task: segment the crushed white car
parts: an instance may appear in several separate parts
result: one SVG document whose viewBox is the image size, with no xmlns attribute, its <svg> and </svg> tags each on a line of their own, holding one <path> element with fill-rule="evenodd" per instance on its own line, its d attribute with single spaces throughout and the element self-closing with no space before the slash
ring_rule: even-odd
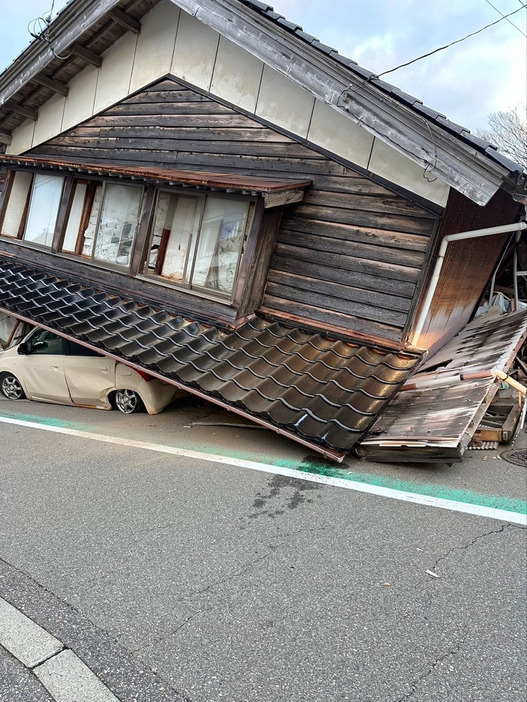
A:
<svg viewBox="0 0 527 702">
<path fill-rule="evenodd" d="M 136 370 L 88 348 L 40 328 L 35 328 L 22 342 L 0 354 L 0 391 L 9 400 L 27 399 L 51 403 L 110 410 L 114 407 L 126 414 L 146 409 L 149 414 L 157 414 L 170 404 L 174 398 L 182 394 L 175 386 L 156 379 L 145 372 Z"/>
</svg>

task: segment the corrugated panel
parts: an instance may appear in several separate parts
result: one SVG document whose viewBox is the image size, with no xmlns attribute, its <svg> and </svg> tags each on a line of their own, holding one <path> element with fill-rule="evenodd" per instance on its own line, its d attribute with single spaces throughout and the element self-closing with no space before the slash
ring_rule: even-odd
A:
<svg viewBox="0 0 527 702">
<path fill-rule="evenodd" d="M 135 366 L 146 369 L 187 389 L 272 426 L 326 454 L 338 460 L 364 435 L 407 377 L 418 360 L 416 355 L 390 352 L 321 335 L 256 317 L 233 332 L 180 317 L 40 271 L 30 269 L 0 257 L 0 306 L 14 315 L 36 322 Z"/>
<path fill-rule="evenodd" d="M 498 383 L 491 373 L 493 368 L 507 370 L 527 334 L 527 311 L 496 318 L 493 314 L 475 320 L 434 356 L 410 379 L 407 390 L 400 392 L 386 412 L 374 425 L 358 449 L 362 456 L 375 460 L 399 460 L 410 461 L 460 459 L 498 388 Z"/>
</svg>

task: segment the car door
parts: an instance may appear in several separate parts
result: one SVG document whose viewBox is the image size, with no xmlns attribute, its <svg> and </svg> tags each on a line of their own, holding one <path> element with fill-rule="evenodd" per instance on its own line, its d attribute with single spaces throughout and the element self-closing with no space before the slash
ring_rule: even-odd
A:
<svg viewBox="0 0 527 702">
<path fill-rule="evenodd" d="M 71 399 L 74 404 L 89 407 L 109 409 L 110 404 L 107 398 L 108 393 L 115 388 L 115 361 L 88 348 L 68 340 L 66 344 L 66 354 L 64 358 L 64 372 Z"/>
<path fill-rule="evenodd" d="M 72 404 L 64 375 L 63 339 L 46 330 L 39 330 L 30 339 L 27 344 L 27 354 L 19 357 L 17 366 L 21 368 L 21 373 L 28 397 L 34 400 L 41 400 L 63 404 Z"/>
</svg>

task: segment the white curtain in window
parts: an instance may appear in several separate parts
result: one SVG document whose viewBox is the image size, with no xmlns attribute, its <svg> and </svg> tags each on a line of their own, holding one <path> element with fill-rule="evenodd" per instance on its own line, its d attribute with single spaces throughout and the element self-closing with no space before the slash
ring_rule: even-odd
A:
<svg viewBox="0 0 527 702">
<path fill-rule="evenodd" d="M 97 230 L 94 258 L 99 260 L 124 266 L 128 266 L 130 262 L 132 245 L 138 222 L 142 191 L 141 188 L 110 183 L 105 188 L 102 210 Z"/>
<path fill-rule="evenodd" d="M 62 250 L 66 252 L 75 252 L 81 221 L 86 194 L 87 186 L 85 183 L 77 183 L 76 185 L 65 234 L 62 247 Z"/>
<path fill-rule="evenodd" d="M 215 197 L 208 197 L 206 202 L 192 278 L 193 285 L 225 293 L 231 293 L 236 275 L 239 256 L 241 251 L 248 213 L 248 202 Z"/>
<path fill-rule="evenodd" d="M 33 177 L 33 173 L 20 171 L 13 174 L 13 181 L 2 226 L 2 234 L 8 236 L 17 237 L 26 205 Z"/>
<path fill-rule="evenodd" d="M 64 179 L 63 177 L 38 174 L 34 177 L 31 195 L 29 211 L 23 238 L 27 241 L 45 246 L 51 246 L 60 203 Z"/>
</svg>

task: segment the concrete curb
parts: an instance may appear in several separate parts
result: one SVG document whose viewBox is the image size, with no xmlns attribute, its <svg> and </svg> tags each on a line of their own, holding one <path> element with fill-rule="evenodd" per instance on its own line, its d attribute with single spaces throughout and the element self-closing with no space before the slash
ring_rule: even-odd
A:
<svg viewBox="0 0 527 702">
<path fill-rule="evenodd" d="M 119 702 L 117 698 L 71 649 L 67 649 L 62 642 L 2 598 L 0 598 L 0 644 L 29 670 L 33 672 L 56 702 Z"/>
<path fill-rule="evenodd" d="M 86 702 L 188 702 L 187 698 L 176 690 L 116 641 L 77 610 L 57 597 L 25 574 L 0 558 L 0 699 L 25 701 Z M 27 694 L 14 696 L 10 687 L 23 678 L 28 689 Z"/>
</svg>

